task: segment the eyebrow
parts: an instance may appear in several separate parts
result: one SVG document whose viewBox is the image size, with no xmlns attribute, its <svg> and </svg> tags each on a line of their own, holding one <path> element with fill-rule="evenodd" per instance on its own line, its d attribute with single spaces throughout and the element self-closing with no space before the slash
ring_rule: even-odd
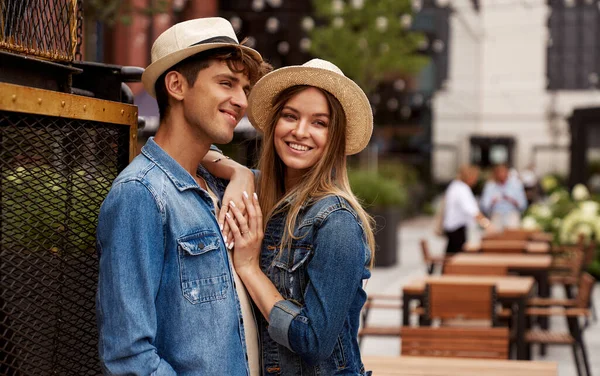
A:
<svg viewBox="0 0 600 376">
<path fill-rule="evenodd" d="M 327 117 L 329 120 L 330 116 L 330 115 L 326 113 L 316 113 L 311 115 L 314 117 Z M 288 105 L 287 105 L 282 109 L 286 109 L 292 111 L 296 113 L 299 113 L 299 111 L 292 107 Z"/>
</svg>

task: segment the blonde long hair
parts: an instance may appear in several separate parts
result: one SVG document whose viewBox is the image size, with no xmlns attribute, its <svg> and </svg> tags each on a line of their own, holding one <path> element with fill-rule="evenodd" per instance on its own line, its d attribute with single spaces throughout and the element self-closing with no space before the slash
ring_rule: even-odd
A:
<svg viewBox="0 0 600 376">
<path fill-rule="evenodd" d="M 259 201 L 263 212 L 265 226 L 268 221 L 273 215 L 284 212 L 288 213 L 285 224 L 285 231 L 281 240 L 280 252 L 284 247 L 289 248 L 293 239 L 298 239 L 294 235 L 294 227 L 299 213 L 304 203 L 311 199 L 317 199 L 333 195 L 337 195 L 347 200 L 358 215 L 366 236 L 367 243 L 371 251 L 371 267 L 373 266 L 375 245 L 373 230 L 373 219 L 366 213 L 351 190 L 347 173 L 345 150 L 346 130 L 346 118 L 342 107 L 338 100 L 329 92 L 319 89 L 326 97 L 330 112 L 329 137 L 323 156 L 304 176 L 301 184 L 296 185 L 291 191 L 285 193 L 285 165 L 277 154 L 274 145 L 274 134 L 275 128 L 285 104 L 294 96 L 312 86 L 298 85 L 285 89 L 274 98 L 273 105 L 273 110 L 263 137 L 263 145 L 258 167 L 261 172 L 258 185 Z"/>
</svg>

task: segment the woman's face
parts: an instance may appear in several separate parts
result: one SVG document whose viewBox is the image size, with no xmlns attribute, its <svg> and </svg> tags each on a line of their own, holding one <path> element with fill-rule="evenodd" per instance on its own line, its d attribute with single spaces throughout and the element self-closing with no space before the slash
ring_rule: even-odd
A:
<svg viewBox="0 0 600 376">
<path fill-rule="evenodd" d="M 286 177 L 292 178 L 301 176 L 316 164 L 323 155 L 328 137 L 330 121 L 330 113 L 328 103 L 324 94 L 318 89 L 311 87 L 298 93 L 287 102 L 282 109 L 280 117 L 275 126 L 274 137 L 274 144 L 276 152 L 286 167 Z"/>
</svg>

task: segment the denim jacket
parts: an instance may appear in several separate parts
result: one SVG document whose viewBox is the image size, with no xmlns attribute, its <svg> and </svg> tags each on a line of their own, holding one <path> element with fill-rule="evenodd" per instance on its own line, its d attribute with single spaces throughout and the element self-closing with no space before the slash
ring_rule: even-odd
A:
<svg viewBox="0 0 600 376">
<path fill-rule="evenodd" d="M 271 311 L 269 323 L 261 317 L 259 327 L 262 343 L 262 355 L 263 375 L 365 375 L 357 340 L 361 308 L 367 299 L 362 286 L 364 280 L 370 277 L 369 265 L 370 255 L 362 225 L 356 213 L 345 200 L 337 196 L 329 196 L 304 206 L 299 215 L 294 231 L 295 238 L 290 249 L 279 250 L 284 229 L 286 214 L 277 214 L 268 221 L 261 253 L 261 267 L 275 285 L 285 300 L 279 301 Z"/>
<path fill-rule="evenodd" d="M 234 285 L 231 268 L 209 194 L 200 187 L 192 176 L 163 150 L 151 138 L 131 164 L 118 176 L 101 208 L 97 233 L 97 247 L 100 259 L 98 288 L 96 301 L 99 332 L 99 353 L 104 373 L 112 375 L 249 375 L 241 309 Z M 199 173 L 218 196 L 222 197 L 224 186 L 200 167 Z"/>
</svg>

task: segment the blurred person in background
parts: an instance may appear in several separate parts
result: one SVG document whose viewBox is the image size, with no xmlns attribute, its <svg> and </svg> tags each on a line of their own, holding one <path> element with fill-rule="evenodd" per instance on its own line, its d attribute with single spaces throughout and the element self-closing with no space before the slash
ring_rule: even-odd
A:
<svg viewBox="0 0 600 376">
<path fill-rule="evenodd" d="M 451 182 L 446 191 L 444 200 L 443 219 L 443 229 L 448 241 L 446 251 L 446 255 L 451 255 L 461 251 L 463 246 L 466 241 L 466 234 L 467 226 L 474 220 L 484 229 L 490 229 L 490 220 L 481 213 L 474 195 L 472 189 L 477 183 L 479 175 L 479 168 L 471 165 L 464 165 L 459 169 L 459 173 L 456 179 Z"/>
<path fill-rule="evenodd" d="M 485 183 L 481 199 L 481 208 L 491 219 L 492 225 L 499 230 L 506 228 L 514 228 L 519 227 L 522 212 L 527 208 L 527 201 L 524 188 L 522 182 L 516 177 L 509 177 L 509 170 L 507 166 L 503 164 L 494 166 L 492 180 Z"/>
</svg>

